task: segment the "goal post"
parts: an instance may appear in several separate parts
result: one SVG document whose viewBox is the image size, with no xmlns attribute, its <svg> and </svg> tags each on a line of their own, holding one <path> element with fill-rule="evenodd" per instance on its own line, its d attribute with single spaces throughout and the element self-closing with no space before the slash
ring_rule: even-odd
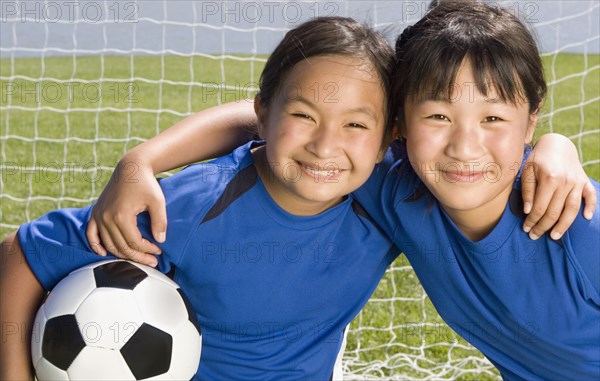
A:
<svg viewBox="0 0 600 381">
<path fill-rule="evenodd" d="M 3 236 L 52 209 L 84 206 L 98 197 L 119 158 L 129 149 L 201 109 L 229 101 L 245 102 L 255 94 L 260 73 L 268 55 L 288 29 L 313 17 L 330 15 L 354 17 L 384 32 L 390 42 L 407 26 L 417 21 L 428 9 L 430 0 L 356 1 L 243 1 L 139 0 L 23 1 L 4 0 L 0 2 L 0 232 Z M 405 258 L 401 255 L 388 271 L 365 309 L 352 323 L 343 365 L 346 379 L 499 379 L 498 373 L 482 355 L 450 329 L 438 315 Z M 584 168 L 592 178 L 600 179 L 600 4 L 595 0 L 508 0 L 495 2 L 511 10 L 531 27 L 540 43 L 549 89 L 536 134 L 555 132 L 568 136 L 577 146 Z"/>
</svg>

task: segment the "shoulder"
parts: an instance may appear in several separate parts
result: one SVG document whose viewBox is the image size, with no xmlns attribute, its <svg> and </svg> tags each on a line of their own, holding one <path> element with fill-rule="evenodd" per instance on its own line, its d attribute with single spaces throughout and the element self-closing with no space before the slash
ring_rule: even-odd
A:
<svg viewBox="0 0 600 381">
<path fill-rule="evenodd" d="M 581 211 L 571 226 L 563 237 L 563 241 L 566 246 L 571 249 L 575 261 L 594 287 L 599 296 L 600 294 L 600 208 L 597 206 L 592 219 L 588 220 L 584 218 Z M 600 186 L 597 182 L 592 181 L 595 188 L 597 197 L 600 201 Z"/>
<path fill-rule="evenodd" d="M 256 182 L 256 172 L 254 168 L 251 152 L 252 142 L 240 147 L 228 155 L 207 162 L 191 165 L 171 177 L 159 180 L 165 196 L 168 215 L 185 215 L 198 217 L 198 214 L 205 214 L 220 198 L 225 193 L 239 193 L 250 189 Z"/>
<path fill-rule="evenodd" d="M 35 275 L 47 291 L 53 288 L 56 283 L 70 272 L 84 265 L 106 259 L 93 253 L 86 237 L 85 231 L 91 210 L 91 206 L 78 209 L 61 209 L 52 211 L 30 222 L 21 225 L 17 233 L 20 244 L 27 261 Z"/>
<path fill-rule="evenodd" d="M 34 220 L 24 224 L 19 228 L 18 235 L 22 246 L 25 247 L 29 245 L 39 245 L 45 242 L 54 242 L 66 245 L 71 244 L 79 244 L 83 247 L 89 249 L 85 235 L 85 231 L 91 212 L 92 205 L 77 209 L 71 208 L 53 210 Z"/>
<path fill-rule="evenodd" d="M 193 194 L 205 188 L 215 189 L 215 187 L 227 185 L 241 171 L 245 168 L 253 164 L 252 156 L 250 152 L 253 143 L 249 143 L 239 147 L 230 154 L 210 161 L 189 165 L 173 176 L 159 180 L 166 196 L 168 192 L 174 195 L 180 194 Z"/>
</svg>

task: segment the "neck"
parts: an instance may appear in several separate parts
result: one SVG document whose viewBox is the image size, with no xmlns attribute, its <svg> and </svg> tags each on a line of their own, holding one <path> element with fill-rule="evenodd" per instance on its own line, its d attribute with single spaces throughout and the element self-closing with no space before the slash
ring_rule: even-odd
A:
<svg viewBox="0 0 600 381">
<path fill-rule="evenodd" d="M 462 233 L 469 239 L 476 242 L 481 240 L 489 234 L 499 222 L 507 205 L 512 188 L 512 184 L 504 190 L 496 197 L 485 204 L 470 210 L 458 210 L 442 205 L 444 209 L 457 226 Z"/>
</svg>

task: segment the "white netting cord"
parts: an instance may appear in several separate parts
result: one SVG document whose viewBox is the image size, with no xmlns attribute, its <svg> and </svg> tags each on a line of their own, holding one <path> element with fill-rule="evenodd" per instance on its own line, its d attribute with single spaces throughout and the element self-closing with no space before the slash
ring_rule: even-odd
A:
<svg viewBox="0 0 600 381">
<path fill-rule="evenodd" d="M 266 54 L 289 28 L 298 23 L 295 11 L 299 9 L 309 16 L 335 13 L 366 20 L 379 29 L 396 26 L 392 35 L 421 17 L 429 1 L 332 1 L 268 2 L 114 1 L 110 0 L 62 3 L 44 0 L 36 2 L 8 1 L 1 3 L 2 43 L 0 49 L 2 68 L 1 134 L 0 227 L 3 235 L 50 209 L 68 206 L 83 206 L 97 197 L 120 155 L 133 146 L 205 106 L 229 101 L 231 96 L 247 98 L 254 94 L 259 70 L 266 60 Z M 353 323 L 344 364 L 347 379 L 498 379 L 497 373 L 488 361 L 444 325 L 415 279 L 415 275 L 402 258 L 389 270 L 369 304 Z M 600 70 L 597 47 L 600 42 L 597 25 L 599 4 L 594 0 L 576 3 L 571 1 L 517 2 L 510 0 L 501 3 L 528 18 L 533 28 L 544 37 L 549 90 L 541 126 L 566 135 L 576 143 L 586 168 L 597 167 L 600 162 L 598 154 L 589 156 L 587 146 L 599 140 L 597 105 L 600 101 L 599 91 L 591 91 Z M 106 97 L 85 97 L 82 88 L 106 92 L 112 86 L 120 90 L 118 103 Z M 578 70 L 565 72 L 563 60 L 573 51 L 578 51 L 582 64 Z M 47 88 L 62 88 L 65 99 L 54 102 L 48 101 Z M 128 47 L 116 42 L 114 28 L 132 39 Z M 26 38 L 23 29 L 40 30 L 37 45 Z M 178 46 L 170 36 L 173 30 L 190 39 Z M 566 40 L 575 22 L 582 33 L 577 40 Z M 235 39 L 250 36 L 246 45 L 239 52 Z M 576 89 L 566 103 L 562 98 L 563 88 Z M 176 76 L 170 66 L 173 61 L 181 64 L 177 69 L 188 76 Z M 551 17 L 546 17 L 542 7 L 556 4 Z M 169 102 L 174 90 L 182 95 L 179 104 Z M 112 134 L 106 131 L 112 117 L 118 126 Z M 57 42 L 68 26 L 73 29 L 64 37 L 70 44 Z M 565 129 L 564 114 L 573 118 L 573 125 Z M 56 125 L 56 131 L 47 132 L 47 119 Z M 242 69 L 249 75 L 241 81 L 237 76 Z M 96 43 L 86 37 L 86 33 L 95 33 Z M 125 74 L 115 69 L 125 61 Z M 57 70 L 56 65 L 66 65 L 64 74 Z M 82 149 L 82 160 L 76 161 L 78 149 Z M 215 40 L 211 49 L 201 44 Z M 90 70 L 96 59 L 98 71 Z M 184 16 L 175 6 L 186 9 Z M 284 8 L 288 14 L 279 21 Z M 244 17 L 256 22 L 243 23 Z M 209 65 L 214 73 L 206 75 Z M 55 15 L 61 8 L 62 18 Z M 24 127 L 22 120 L 31 121 Z"/>
</svg>

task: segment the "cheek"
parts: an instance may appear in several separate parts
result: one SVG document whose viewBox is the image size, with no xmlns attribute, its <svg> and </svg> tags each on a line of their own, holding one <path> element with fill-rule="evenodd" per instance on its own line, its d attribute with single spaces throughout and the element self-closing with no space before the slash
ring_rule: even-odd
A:
<svg viewBox="0 0 600 381">
<path fill-rule="evenodd" d="M 522 161 L 523 149 L 525 142 L 525 138 L 524 134 L 517 132 L 510 132 L 502 134 L 491 134 L 486 137 L 486 146 L 492 154 L 497 162 L 502 165 L 510 165 Z"/>
<path fill-rule="evenodd" d="M 441 132 L 442 131 L 415 126 L 412 128 L 408 128 L 405 136 L 406 138 L 407 152 L 411 161 L 423 162 L 431 159 L 436 156 L 443 147 L 445 138 Z"/>
</svg>

